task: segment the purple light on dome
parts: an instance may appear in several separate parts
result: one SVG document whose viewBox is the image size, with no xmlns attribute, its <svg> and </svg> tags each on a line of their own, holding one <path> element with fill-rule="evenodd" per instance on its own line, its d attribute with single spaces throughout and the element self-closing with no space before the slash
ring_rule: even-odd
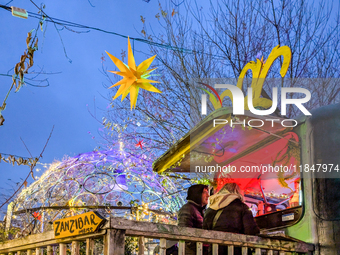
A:
<svg viewBox="0 0 340 255">
<path fill-rule="evenodd" d="M 157 210 L 160 208 L 165 211 L 172 212 L 176 212 L 184 202 L 182 194 L 178 193 L 178 189 L 188 182 L 179 180 L 175 182 L 171 179 L 165 176 L 161 176 L 152 171 L 152 155 L 136 154 L 113 149 L 87 152 L 72 157 L 68 157 L 59 162 L 51 165 L 39 179 L 18 195 L 16 199 L 17 203 L 16 210 L 21 210 L 25 208 L 32 208 L 44 206 L 56 206 L 68 204 L 74 206 L 84 205 L 88 206 L 105 205 L 115 205 L 130 206 L 132 201 L 142 202 L 147 203 L 149 207 Z M 46 221 L 54 218 L 55 212 L 45 214 Z M 117 209 L 109 211 L 114 215 L 118 215 L 123 211 Z M 26 218 L 22 217 L 21 220 L 26 223 Z"/>
<path fill-rule="evenodd" d="M 116 177 L 116 182 L 118 185 L 122 185 L 126 186 L 126 175 L 123 174 Z"/>
</svg>

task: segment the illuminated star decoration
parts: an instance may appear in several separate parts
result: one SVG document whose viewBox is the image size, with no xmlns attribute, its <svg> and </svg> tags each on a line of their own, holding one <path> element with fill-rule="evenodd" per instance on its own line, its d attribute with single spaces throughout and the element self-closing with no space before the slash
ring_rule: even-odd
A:
<svg viewBox="0 0 340 255">
<path fill-rule="evenodd" d="M 143 145 L 144 145 L 143 141 L 144 139 L 141 140 L 140 139 L 136 145 L 134 146 L 139 147 L 142 149 L 143 149 Z"/>
<path fill-rule="evenodd" d="M 162 92 L 149 83 L 160 83 L 157 81 L 146 79 L 151 76 L 149 74 L 157 68 L 147 70 L 156 56 L 156 55 L 144 61 L 136 67 L 135 61 L 131 47 L 130 41 L 128 37 L 128 65 L 124 64 L 122 61 L 110 54 L 111 53 L 106 52 L 117 67 L 121 71 L 108 71 L 117 74 L 123 77 L 123 79 L 114 84 L 110 88 L 121 85 L 113 99 L 113 100 L 122 95 L 121 102 L 130 92 L 130 101 L 131 109 L 135 108 L 137 100 L 139 89 L 144 89 L 153 92 L 160 93 Z"/>
</svg>

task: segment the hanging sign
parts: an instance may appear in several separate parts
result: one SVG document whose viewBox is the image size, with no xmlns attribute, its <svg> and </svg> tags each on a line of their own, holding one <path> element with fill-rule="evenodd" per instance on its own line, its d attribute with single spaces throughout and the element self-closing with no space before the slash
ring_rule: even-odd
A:
<svg viewBox="0 0 340 255">
<path fill-rule="evenodd" d="M 53 224 L 54 228 L 55 238 L 63 238 L 78 235 L 92 233 L 99 229 L 106 221 L 104 217 L 99 214 L 95 212 L 89 212 L 75 216 L 54 221 Z"/>
</svg>

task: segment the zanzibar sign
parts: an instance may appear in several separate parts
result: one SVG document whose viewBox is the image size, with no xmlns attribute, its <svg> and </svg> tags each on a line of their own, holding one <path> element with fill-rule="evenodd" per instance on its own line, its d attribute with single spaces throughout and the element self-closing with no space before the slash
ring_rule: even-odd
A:
<svg viewBox="0 0 340 255">
<path fill-rule="evenodd" d="M 102 216 L 95 212 L 88 212 L 83 214 L 75 216 L 54 221 L 53 223 L 54 227 L 55 238 L 61 238 L 90 233 L 94 232 L 98 229 L 104 224 L 106 220 Z"/>
</svg>

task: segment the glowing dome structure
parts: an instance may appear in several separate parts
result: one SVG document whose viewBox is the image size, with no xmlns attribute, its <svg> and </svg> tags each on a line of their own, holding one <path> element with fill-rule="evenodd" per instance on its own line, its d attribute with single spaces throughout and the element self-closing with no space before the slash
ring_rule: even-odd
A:
<svg viewBox="0 0 340 255">
<path fill-rule="evenodd" d="M 184 203 L 184 195 L 188 182 L 178 178 L 174 183 L 169 177 L 159 175 L 152 171 L 151 162 L 145 155 L 133 155 L 117 150 L 109 150 L 107 151 L 97 151 L 86 153 L 73 157 L 69 157 L 62 161 L 51 164 L 49 168 L 41 177 L 20 193 L 14 202 L 13 212 L 16 223 L 32 232 L 41 232 L 52 227 L 49 223 L 56 219 L 65 217 L 91 210 L 96 210 L 105 216 L 125 217 L 138 220 L 145 219 L 152 221 L 161 221 L 166 222 L 171 219 L 171 215 L 177 211 Z"/>
</svg>

